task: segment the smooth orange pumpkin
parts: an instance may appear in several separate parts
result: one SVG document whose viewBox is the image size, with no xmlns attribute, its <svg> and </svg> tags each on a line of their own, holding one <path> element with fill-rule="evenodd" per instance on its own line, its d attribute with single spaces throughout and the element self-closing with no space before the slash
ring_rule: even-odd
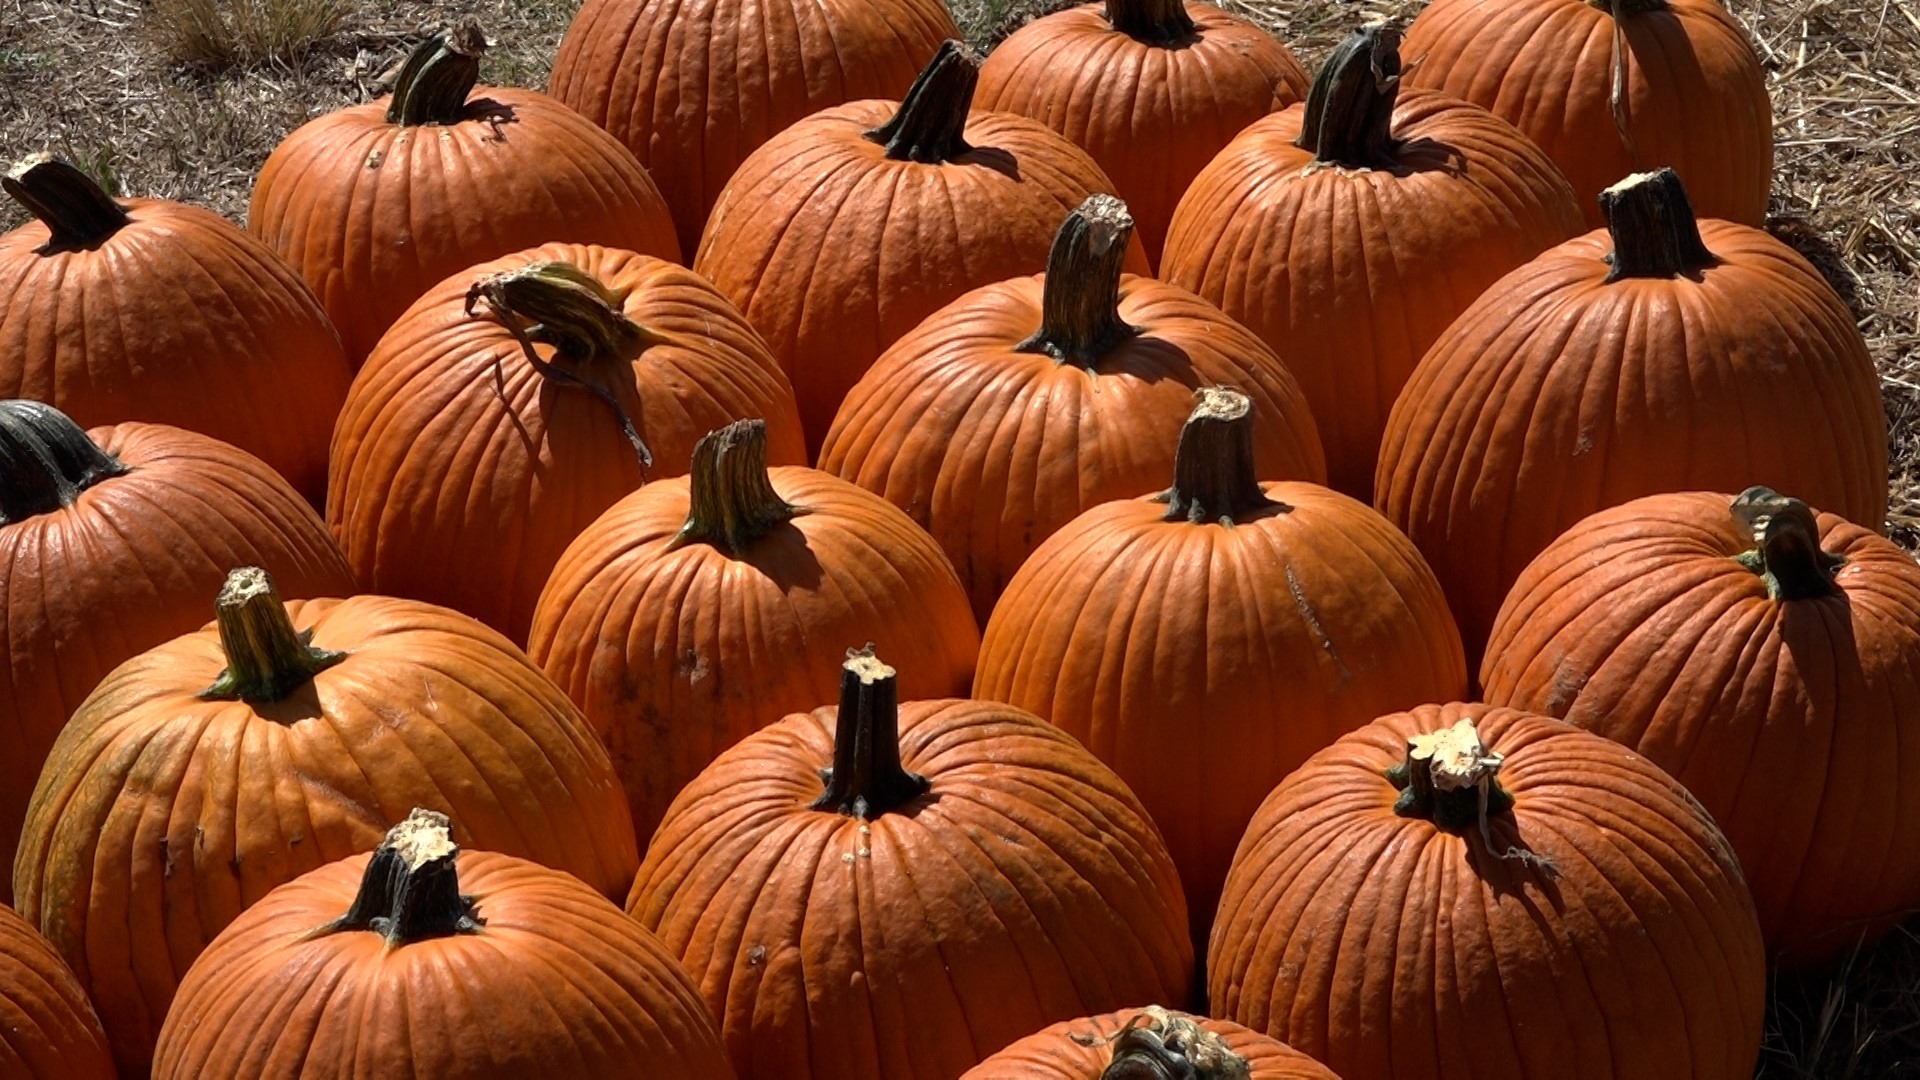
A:
<svg viewBox="0 0 1920 1080">
<path fill-rule="evenodd" d="M 80 984 L 54 949 L 11 909 L 0 904 L 0 1075 L 21 1080 L 112 1080 L 117 1075 L 100 1023 Z"/>
<path fill-rule="evenodd" d="M 1236 1023 L 1188 1015 L 1156 1006 L 1060 1022 L 1012 1044 L 965 1073 L 960 1080 L 1251 1080 L 1339 1080 L 1330 1070 L 1286 1045 Z"/>
</svg>

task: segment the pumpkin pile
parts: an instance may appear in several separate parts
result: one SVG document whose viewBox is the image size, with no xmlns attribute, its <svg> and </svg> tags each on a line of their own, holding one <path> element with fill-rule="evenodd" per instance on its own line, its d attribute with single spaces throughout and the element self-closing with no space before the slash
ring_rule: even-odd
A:
<svg viewBox="0 0 1920 1080">
<path fill-rule="evenodd" d="M 1762 228 L 1772 176 L 1771 109 L 1753 45 L 1714 0 L 1434 0 L 1412 25 L 1358 28 L 1307 74 L 1286 42 L 1201 0 L 1100 0 L 1029 21 L 982 58 L 938 0 L 586 0 L 562 41 L 547 94 L 478 84 L 486 37 L 471 21 L 425 33 L 382 98 L 309 119 L 266 159 L 244 230 L 196 207 L 113 195 L 68 162 L 39 153 L 5 173 L 4 191 L 34 217 L 0 246 L 0 859 L 0 1075 L 596 1077 L 870 1080 L 1741 1080 L 1759 1059 L 1769 974 L 1834 963 L 1920 907 L 1920 566 L 1885 537 L 1887 434 L 1873 362 L 1846 305 L 1809 262 Z"/>
</svg>

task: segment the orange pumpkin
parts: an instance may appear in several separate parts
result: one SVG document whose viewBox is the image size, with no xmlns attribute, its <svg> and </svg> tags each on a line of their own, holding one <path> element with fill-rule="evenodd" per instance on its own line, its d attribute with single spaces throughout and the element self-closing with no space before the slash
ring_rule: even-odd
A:
<svg viewBox="0 0 1920 1080">
<path fill-rule="evenodd" d="M 1257 1080 L 1339 1080 L 1330 1070 L 1286 1045 L 1236 1023 L 1194 1016 L 1149 1006 L 1058 1023 L 1015 1042 L 962 1075 L 961 1080 Z"/>
<path fill-rule="evenodd" d="M 423 41 L 401 69 L 390 97 L 323 115 L 294 131 L 270 155 L 255 184 L 249 215 L 249 229 L 290 261 L 319 295 L 357 366 L 389 327 L 424 292 L 461 269 L 545 242 L 597 243 L 678 261 L 681 253 L 667 206 L 640 163 L 616 140 L 552 98 L 529 90 L 475 86 L 485 35 L 470 21 Z"/>
<path fill-rule="evenodd" d="M 117 1075 L 99 1020 L 76 979 L 58 954 L 18 915 L 8 907 L 0 906 L 0 1075 L 21 1080 L 112 1080 Z"/>
<path fill-rule="evenodd" d="M 942 309 L 890 348 L 849 392 L 822 447 L 821 466 L 888 498 L 931 532 L 953 560 L 983 622 L 1016 570 L 1041 542 L 1082 512 L 1104 502 L 1153 493 L 1172 471 L 1176 433 L 1192 406 L 1192 391 L 1215 383 L 1241 387 L 1273 421 L 1260 428 L 1256 459 L 1264 477 L 1323 481 L 1326 474 L 1313 419 L 1289 370 L 1251 334 L 1185 290 L 1121 272 L 1133 221 L 1120 200 L 1097 194 L 1068 216 L 1056 237 L 1046 273 L 979 288 Z"/>
<path fill-rule="evenodd" d="M 1317 754 L 1273 791 L 1249 826 L 1229 875 L 1211 942 L 1208 977 L 1211 1012 L 1283 1040 L 1352 1080 L 1524 1080 L 1528 1078 L 1749 1080 L 1764 1032 L 1766 973 L 1759 927 L 1733 851 L 1705 812 L 1676 781 L 1630 750 L 1557 721 L 1477 704 L 1450 704 L 1382 717 Z"/>
</svg>

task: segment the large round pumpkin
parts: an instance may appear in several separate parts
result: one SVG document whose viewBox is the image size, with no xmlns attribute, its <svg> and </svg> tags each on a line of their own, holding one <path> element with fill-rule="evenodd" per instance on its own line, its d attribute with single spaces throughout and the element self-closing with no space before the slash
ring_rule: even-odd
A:
<svg viewBox="0 0 1920 1080">
<path fill-rule="evenodd" d="M 1438 585 L 1410 543 L 1367 506 L 1316 484 L 1258 481 L 1249 399 L 1235 391 L 1207 389 L 1179 438 L 1172 487 L 1160 495 L 1103 504 L 1079 516 L 1040 546 L 1012 580 L 985 628 L 974 696 L 1018 705 L 1059 725 L 1119 772 L 1154 816 L 1181 871 L 1196 940 L 1203 943 L 1235 844 L 1260 801 L 1293 767 L 1340 735 L 1389 710 L 1459 695 L 1467 684 L 1462 648 Z"/>
<path fill-rule="evenodd" d="M 1158 491 L 1172 472 L 1177 435 L 1199 386 L 1221 384 L 1242 388 L 1269 422 L 1260 427 L 1255 459 L 1264 477 L 1324 481 L 1325 471 L 1314 419 L 1287 368 L 1253 335 L 1186 290 L 1121 272 L 1132 218 L 1117 198 L 1093 195 L 1059 229 L 1046 272 L 979 288 L 942 309 L 890 348 L 849 392 L 822 447 L 821 466 L 886 497 L 930 531 L 952 558 L 983 622 L 1018 567 L 1051 534 L 1093 505 Z"/>
<path fill-rule="evenodd" d="M 115 200 L 69 163 L 36 155 L 4 177 L 4 190 L 38 219 L 0 238 L 0 398 L 25 398 L 51 403 L 85 427 L 132 421 L 172 424 L 218 438 L 261 458 L 317 506 L 324 498 L 327 444 L 352 372 L 326 312 L 293 269 L 265 245 L 208 210 L 158 199 Z"/>
<path fill-rule="evenodd" d="M 300 874 L 376 844 L 387 823 L 417 805 L 458 813 L 462 840 L 564 869 L 609 896 L 621 896 L 639 859 L 631 822 L 607 753 L 576 708 L 511 644 L 463 615 L 415 602 L 373 596 L 283 604 L 265 573 L 251 568 L 235 571 L 219 598 L 215 627 L 181 637 L 126 662 L 105 679 L 60 734 L 30 804 L 13 874 L 19 908 L 70 962 L 98 1008 L 123 1072 L 144 1071 L 177 981 L 216 933 L 269 891 Z"/>
<path fill-rule="evenodd" d="M 21 823 L 43 763 L 66 721 L 97 684 L 122 661 L 205 624 L 211 600 L 235 564 L 267 567 L 294 597 L 347 595 L 355 591 L 354 579 L 317 514 L 264 463 L 211 438 L 167 426 L 131 423 L 84 432 L 58 410 L 37 401 L 0 401 L 0 567 L 0 628 L 7 662 L 0 664 L 0 901 L 11 900 L 11 871 Z"/>
<path fill-rule="evenodd" d="M 1704 492 L 1653 496 L 1593 515 L 1548 547 L 1523 573 L 1496 620 L 1481 678 L 1489 701 L 1560 717 L 1634 748 L 1683 782 L 1726 832 L 1742 863 L 1771 950 L 1798 964 L 1823 960 L 1879 935 L 1920 905 L 1920 807 L 1904 796 L 1920 787 L 1920 758 L 1901 750 L 1920 735 L 1920 565 L 1884 537 L 1761 487 L 1734 498 Z"/>
<path fill-rule="evenodd" d="M 558 49 L 549 83 L 550 93 L 618 138 L 639 157 L 671 208 L 683 251 L 696 251 L 710 210 L 738 166 L 752 151 L 787 127 L 820 110 L 862 99 L 898 99 L 943 40 L 960 36 L 945 5 L 936 0 L 814 0 L 765 4 L 731 0 L 587 0 L 579 9 Z"/>
<path fill-rule="evenodd" d="M 909 697 L 964 696 L 970 685 L 980 638 L 963 590 L 941 548 L 897 508 L 862 489 L 812 468 L 766 468 L 765 424 L 740 421 L 708 436 L 696 447 L 691 476 L 648 485 L 615 505 L 570 545 L 541 596 L 532 631 L 529 654 L 579 706 L 606 741 L 627 792 L 638 834 L 651 835 L 674 796 L 724 749 L 784 715 L 832 703 L 838 694 L 837 665 L 849 642 L 872 642 L 902 662 Z"/>
<path fill-rule="evenodd" d="M 0 904 L 0 1075 L 19 1080 L 112 1080 L 117 1075 L 100 1023 L 79 982 L 53 948 L 10 908 Z"/>
<path fill-rule="evenodd" d="M 817 451 L 844 395 L 885 349 L 927 317 L 973 288 L 1042 270 L 1060 221 L 1092 193 L 1111 193 L 1111 183 L 1087 154 L 1035 120 L 1003 113 L 969 113 L 980 61 L 962 45 L 946 43 L 900 103 L 867 99 L 815 114 L 774 137 L 744 161 L 715 205 L 694 266 L 748 315 L 793 379 L 811 451 Z M 1143 273 L 1149 269 L 1137 241 L 1132 241 L 1128 268 Z"/>
<path fill-rule="evenodd" d="M 1887 439 L 1878 376 L 1847 307 L 1806 260 L 1763 231 L 1714 220 L 1696 223 L 1673 172 L 1632 179 L 1608 195 L 1610 226 L 1559 246 L 1498 281 L 1443 334 L 1420 362 L 1389 417 L 1376 478 L 1376 505 L 1418 545 L 1444 586 L 1475 668 L 1497 609 L 1523 568 L 1553 540 L 1588 514 L 1649 494 L 1680 490 L 1740 490 L 1758 476 L 1871 529 L 1882 529 L 1887 505 Z"/>
<path fill-rule="evenodd" d="M 355 379 L 333 443 L 328 521 L 367 589 L 451 606 L 525 642 L 540 590 L 567 545 L 609 507 L 650 479 L 684 474 L 700 437 L 739 418 L 766 418 L 770 459 L 779 464 L 803 464 L 805 452 L 790 386 L 765 346 L 737 310 L 700 277 L 669 262 L 614 249 L 553 243 L 472 268 L 430 290 L 399 320 Z"/>
<path fill-rule="evenodd" d="M 271 153 L 255 183 L 248 227 L 288 259 L 316 290 L 357 365 L 407 306 L 450 273 L 539 244 L 560 241 L 602 244 L 678 261 L 681 253 L 669 211 L 644 169 L 618 141 L 554 99 L 530 90 L 475 86 L 485 36 L 471 22 L 429 38 L 408 58 L 389 97 L 321 116 L 296 130 Z"/>
<path fill-rule="evenodd" d="M 1400 389 L 1429 346 L 1490 284 L 1543 251 L 1584 231 L 1574 193 L 1554 165 L 1516 129 L 1479 108 L 1431 91 L 1401 94 L 1401 59 L 1393 30 L 1375 27 L 1358 32 L 1340 46 L 1321 69 L 1306 103 L 1249 126 L 1199 173 L 1176 210 L 1160 276 L 1205 297 L 1262 338 L 1300 379 L 1318 423 L 1333 487 L 1362 500 L 1370 499 L 1382 430 Z"/>
<path fill-rule="evenodd" d="M 1330 1070 L 1286 1045 L 1238 1024 L 1190 1015 L 1157 1007 L 1146 1007 L 1060 1022 L 1015 1042 L 962 1075 L 961 1080 L 1339 1080 Z"/>
<path fill-rule="evenodd" d="M 1557 721 L 1485 705 L 1451 704 L 1385 716 L 1320 752 L 1276 788 L 1249 826 L 1226 884 L 1211 944 L 1208 977 L 1211 1012 L 1280 1038 L 1351 1080 L 1749 1080 L 1763 1032 L 1766 974 L 1759 927 L 1733 851 L 1708 816 L 1678 783 L 1631 750 Z"/>
<path fill-rule="evenodd" d="M 1759 227 L 1768 208 L 1773 162 L 1773 123 L 1764 68 L 1740 23 L 1718 0 L 1434 0 L 1407 29 L 1405 55 L 1419 60 L 1407 73 L 1408 86 L 1443 91 L 1489 109 L 1520 128 L 1558 164 L 1577 192 L 1590 225 L 1600 225 L 1598 195 L 1632 173 L 1670 165 L 1680 173 L 1702 215 Z"/>
<path fill-rule="evenodd" d="M 1174 207 L 1197 173 L 1248 124 L 1305 98 L 1308 76 L 1290 51 L 1274 37 L 1247 20 L 1197 0 L 1108 0 L 1078 6 L 1031 21 L 996 46 L 982 66 L 976 103 L 981 109 L 1013 112 L 1040 120 L 1090 153 L 1132 209 L 1148 259 L 1157 267 Z"/>
<path fill-rule="evenodd" d="M 742 1077 L 770 1080 L 927 1080 L 954 1077 L 1011 1041 L 1050 1023 L 1143 1000 L 1179 1000 L 1189 992 L 1194 963 L 1176 871 L 1145 811 L 1120 780 L 1059 730 L 1022 711 L 986 702 L 947 700 L 898 703 L 895 673 L 865 649 L 845 661 L 840 706 L 787 717 L 723 753 L 674 803 L 648 851 L 627 907 L 679 957 L 701 987 Z"/>
<path fill-rule="evenodd" d="M 689 979 L 656 939 L 577 878 L 528 861 L 487 851 L 462 851 L 454 844 L 446 816 L 417 808 L 375 851 L 329 864 L 276 889 L 220 934 L 188 972 L 162 1031 L 153 1074 L 159 1080 L 314 1075 L 366 1080 L 400 1077 L 466 1080 L 540 1076 L 682 1080 L 730 1080 L 732 1075 L 712 1021 Z"/>
</svg>

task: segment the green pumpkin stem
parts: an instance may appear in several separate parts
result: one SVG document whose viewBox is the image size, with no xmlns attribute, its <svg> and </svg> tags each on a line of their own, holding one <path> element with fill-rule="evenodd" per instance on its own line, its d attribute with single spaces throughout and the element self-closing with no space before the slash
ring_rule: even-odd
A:
<svg viewBox="0 0 1920 1080">
<path fill-rule="evenodd" d="M 690 478 L 690 508 L 686 522 L 668 546 L 668 551 L 692 543 L 704 543 L 738 557 L 743 555 L 752 544 L 782 524 L 808 512 L 784 501 L 773 487 L 767 465 L 766 425 L 763 419 L 741 420 L 703 436 L 694 449 Z"/>
<path fill-rule="evenodd" d="M 318 674 L 346 659 L 347 653 L 314 648 L 310 643 L 313 632 L 297 633 L 269 574 L 256 566 L 232 570 L 216 600 L 216 626 L 228 666 L 200 696 L 207 700 L 239 700 L 260 705 L 283 700 Z"/>
<path fill-rule="evenodd" d="M 884 147 L 888 159 L 931 164 L 941 164 L 970 152 L 964 133 L 978 79 L 981 60 L 979 54 L 958 41 L 949 40 L 943 43 L 906 93 L 897 111 L 886 123 L 865 133 L 866 138 Z"/>
<path fill-rule="evenodd" d="M 1810 600 L 1843 594 L 1834 577 L 1846 561 L 1844 556 L 1822 550 L 1816 515 L 1806 503 L 1762 486 L 1754 486 L 1739 494 L 1730 507 L 1732 514 L 1751 534 L 1756 547 L 1736 557 L 1740 563 L 1763 578 L 1771 598 L 1777 601 Z"/>
<path fill-rule="evenodd" d="M 99 446 L 77 424 L 53 406 L 36 401 L 19 399 L 0 401 L 0 525 L 10 525 L 72 506 L 82 493 L 103 480 L 128 474 L 130 469 Z"/>
<path fill-rule="evenodd" d="M 877 659 L 870 644 L 862 650 L 851 650 L 843 667 L 841 698 L 837 715 L 833 767 L 822 771 L 826 789 L 811 805 L 812 809 L 830 811 L 866 821 L 895 809 L 929 791 L 929 780 L 904 768 L 899 754 L 899 726 L 896 672 Z"/>
<path fill-rule="evenodd" d="M 1295 145 L 1314 154 L 1314 164 L 1350 168 L 1392 168 L 1397 162 L 1399 144 L 1391 132 L 1402 67 L 1397 29 L 1382 25 L 1357 30 L 1340 43 L 1318 71 L 1307 96 L 1301 132 Z"/>
<path fill-rule="evenodd" d="M 1096 194 L 1067 215 L 1052 244 L 1044 282 L 1041 325 L 1034 334 L 1016 346 L 1016 352 L 1044 353 L 1059 361 L 1092 370 L 1104 355 L 1139 332 L 1122 319 L 1119 312 L 1121 278 L 1134 224 L 1125 204 L 1111 195 Z"/>
<path fill-rule="evenodd" d="M 369 931 L 382 935 L 388 950 L 435 938 L 480 932 L 486 922 L 475 913 L 474 897 L 461 895 L 456 866 L 459 847 L 451 840 L 449 819 L 442 813 L 415 808 L 406 820 L 394 826 L 370 859 L 354 901 L 344 916 L 311 932 L 310 938 L 342 932 Z"/>
<path fill-rule="evenodd" d="M 396 78 L 386 117 L 388 123 L 409 126 L 458 123 L 467 115 L 467 100 L 478 80 L 481 59 L 488 45 L 484 34 L 476 22 L 470 19 L 434 34 L 412 51 Z"/>
<path fill-rule="evenodd" d="M 1230 524 L 1247 515 L 1284 505 L 1268 498 L 1260 485 L 1256 468 L 1250 398 L 1235 389 L 1205 386 L 1196 392 L 1197 404 L 1182 429 L 1176 453 L 1174 486 L 1155 497 L 1169 505 L 1164 520 L 1206 524 Z"/>
<path fill-rule="evenodd" d="M 1233 1052 L 1222 1037 L 1206 1030 L 1192 1017 L 1152 1005 L 1137 1012 L 1117 1034 L 1093 1040 L 1075 1034 L 1070 1037 L 1086 1046 L 1110 1045 L 1113 1052 L 1109 1063 L 1100 1075 L 1100 1080 L 1250 1080 L 1249 1062 Z"/>
<path fill-rule="evenodd" d="M 1610 282 L 1626 278 L 1672 278 L 1692 275 L 1719 262 L 1701 238 L 1696 218 L 1682 183 L 1672 168 L 1662 168 L 1654 172 L 1634 174 L 1601 192 L 1600 203 L 1614 247 L 1608 258 L 1611 268 L 1606 280 Z"/>
<path fill-rule="evenodd" d="M 1195 33 L 1196 25 L 1186 9 L 1184 0 L 1107 0 L 1106 11 L 1108 21 L 1115 30 L 1145 44 L 1165 46 L 1181 42 Z"/>
<path fill-rule="evenodd" d="M 24 159 L 0 178 L 0 189 L 47 227 L 51 238 L 40 250 L 43 255 L 95 248 L 131 221 L 123 207 L 78 167 L 43 152 Z"/>
</svg>

